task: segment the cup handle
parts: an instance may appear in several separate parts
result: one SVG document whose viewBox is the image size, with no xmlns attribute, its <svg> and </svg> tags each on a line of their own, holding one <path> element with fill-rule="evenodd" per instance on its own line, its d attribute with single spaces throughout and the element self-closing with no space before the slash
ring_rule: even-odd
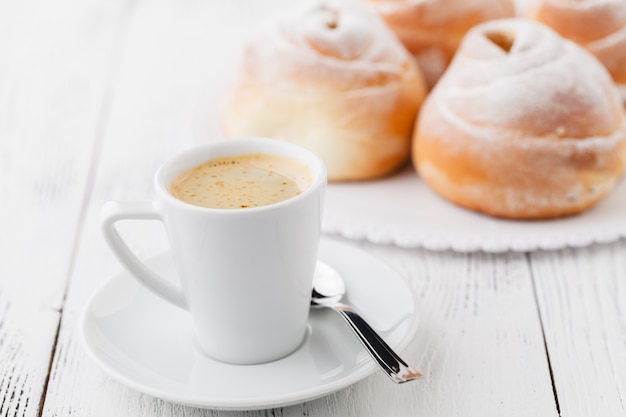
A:
<svg viewBox="0 0 626 417">
<path fill-rule="evenodd" d="M 160 212 L 151 201 L 128 201 L 124 202 L 112 201 L 104 204 L 101 211 L 101 220 L 102 228 L 105 239 L 117 258 L 138 280 L 155 293 L 170 302 L 182 308 L 187 309 L 187 303 L 181 291 L 169 282 L 146 266 L 129 248 L 120 236 L 115 227 L 115 223 L 120 220 L 134 219 L 145 220 L 156 220 L 163 221 Z"/>
</svg>

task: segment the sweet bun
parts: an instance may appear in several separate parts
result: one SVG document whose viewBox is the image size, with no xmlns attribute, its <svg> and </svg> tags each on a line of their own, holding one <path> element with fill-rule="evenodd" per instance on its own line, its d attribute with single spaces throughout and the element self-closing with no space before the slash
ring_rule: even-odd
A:
<svg viewBox="0 0 626 417">
<path fill-rule="evenodd" d="M 366 0 L 385 20 L 407 48 L 417 59 L 429 87 L 433 86 L 444 71 L 451 60 L 465 33 L 474 26 L 485 21 L 501 18 L 513 17 L 515 13 L 514 0 Z"/>
<path fill-rule="evenodd" d="M 326 163 L 330 181 L 371 179 L 390 173 L 410 158 L 411 136 L 418 109 L 425 95 L 425 86 L 420 72 L 411 56 L 379 17 L 362 3 L 329 1 L 315 4 L 282 17 L 266 26 L 252 38 L 245 48 L 236 83 L 224 106 L 223 126 L 227 136 L 266 136 L 298 143 L 317 153 Z"/>
<path fill-rule="evenodd" d="M 449 68 L 422 106 L 415 135 L 414 158 L 421 177 L 439 194 L 458 205 L 494 216 L 517 219 L 539 219 L 570 215 L 584 211 L 605 197 L 615 185 L 623 171 L 626 160 L 626 124 L 624 111 L 616 89 L 606 69 L 589 53 L 574 43 L 561 37 L 546 26 L 530 20 L 504 19 L 481 24 L 468 32 Z"/>
<path fill-rule="evenodd" d="M 603 63 L 620 89 L 622 97 L 626 102 L 626 0 L 575 0 L 539 0 L 528 8 L 528 16 L 549 26 L 562 36 L 571 40 L 584 47 Z"/>
</svg>

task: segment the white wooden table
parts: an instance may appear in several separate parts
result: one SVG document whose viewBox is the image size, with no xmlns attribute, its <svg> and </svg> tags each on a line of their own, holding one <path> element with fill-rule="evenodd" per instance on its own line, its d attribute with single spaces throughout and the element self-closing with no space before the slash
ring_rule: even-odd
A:
<svg viewBox="0 0 626 417">
<path fill-rule="evenodd" d="M 401 273 L 417 296 L 420 322 L 416 336 L 402 355 L 425 374 L 424 380 L 395 387 L 380 372 L 328 397 L 274 410 L 243 412 L 221 412 L 183 407 L 141 394 L 114 381 L 90 361 L 80 343 L 77 322 L 88 298 L 100 284 L 122 269 L 103 242 L 99 228 L 99 208 L 105 200 L 150 197 L 152 174 L 168 154 L 198 143 L 218 130 L 213 114 L 242 40 L 260 16 L 280 6 L 279 2 L 180 0 L 125 1 L 121 0 L 28 0 L 20 1 L 0 0 L 0 416 L 193 416 L 216 415 L 346 416 L 626 416 L 626 242 L 622 241 L 576 249 L 504 254 L 437 252 L 378 245 L 362 241 L 349 242 L 393 265 Z M 148 256 L 165 250 L 163 233 L 157 226 L 140 224 L 123 230 L 138 255 Z"/>
</svg>

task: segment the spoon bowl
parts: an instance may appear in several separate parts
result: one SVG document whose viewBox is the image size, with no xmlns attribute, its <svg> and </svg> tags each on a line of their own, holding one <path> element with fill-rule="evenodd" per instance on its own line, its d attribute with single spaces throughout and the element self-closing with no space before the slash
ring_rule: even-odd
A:
<svg viewBox="0 0 626 417">
<path fill-rule="evenodd" d="M 324 262 L 318 261 L 315 272 L 312 292 L 311 305 L 314 308 L 321 308 L 330 306 L 341 301 L 346 291 L 344 280 L 334 268 Z"/>
</svg>

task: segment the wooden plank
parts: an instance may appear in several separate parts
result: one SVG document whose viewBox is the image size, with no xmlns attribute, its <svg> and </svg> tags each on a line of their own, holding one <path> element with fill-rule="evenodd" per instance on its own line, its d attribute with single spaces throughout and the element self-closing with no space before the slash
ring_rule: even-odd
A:
<svg viewBox="0 0 626 417">
<path fill-rule="evenodd" d="M 417 336 L 405 351 L 406 358 L 425 373 L 425 379 L 410 387 L 408 395 L 377 382 L 370 390 L 385 393 L 380 396 L 390 399 L 381 404 L 370 401 L 365 401 L 373 409 L 367 415 L 449 416 L 557 416 L 556 409 L 538 313 L 535 301 L 529 268 L 524 254 L 512 253 L 504 254 L 433 252 L 372 245 L 363 243 L 366 249 L 384 259 L 407 277 L 416 296 L 420 311 L 420 324 Z"/>
<path fill-rule="evenodd" d="M 621 241 L 613 244 L 597 245 L 588 248 L 536 253 L 530 255 L 536 289 L 560 407 L 562 415 L 570 417 L 597 415 L 606 416 L 626 416 L 626 242 Z"/>
<path fill-rule="evenodd" d="M 84 191 L 90 171 L 91 157 L 97 133 L 102 101 L 104 81 L 108 73 L 107 63 L 114 37 L 114 26 L 107 23 L 118 18 L 115 3 L 107 2 L 100 6 L 79 1 L 68 0 L 51 3 L 44 1 L 0 2 L 0 199 L 0 364 L 0 415 L 21 416 L 38 416 L 56 336 L 80 219 Z"/>
</svg>

